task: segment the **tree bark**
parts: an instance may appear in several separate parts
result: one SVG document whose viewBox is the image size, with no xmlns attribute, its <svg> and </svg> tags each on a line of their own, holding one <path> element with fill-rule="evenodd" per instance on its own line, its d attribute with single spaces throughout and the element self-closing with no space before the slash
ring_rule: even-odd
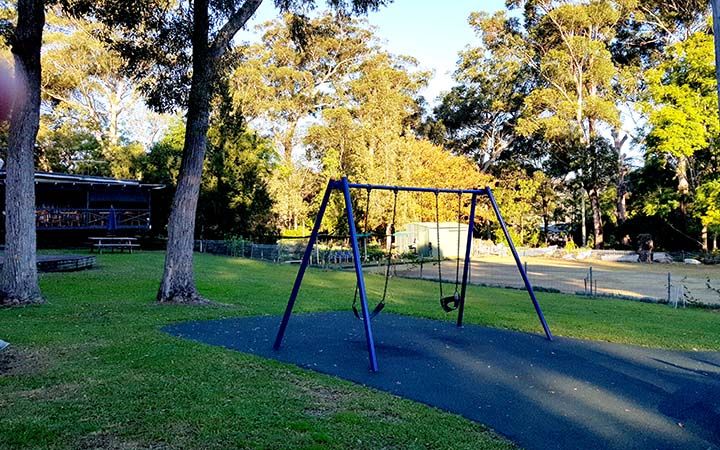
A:
<svg viewBox="0 0 720 450">
<path fill-rule="evenodd" d="M 201 303 L 206 301 L 197 293 L 194 280 L 193 263 L 194 231 L 204 158 L 207 145 L 207 133 L 209 126 L 210 101 L 215 73 L 215 66 L 209 52 L 208 41 L 209 21 L 208 0 L 199 0 L 194 3 L 192 43 L 193 51 L 193 72 L 190 91 L 182 161 L 168 225 L 168 243 L 163 277 L 157 297 L 159 303 Z"/>
<path fill-rule="evenodd" d="M 591 206 L 593 217 L 594 248 L 599 249 L 603 248 L 604 244 L 603 227 L 599 195 L 598 190 L 594 188 L 589 190 L 588 194 L 590 199 Z"/>
<path fill-rule="evenodd" d="M 586 214 L 585 190 L 585 189 L 583 188 L 580 190 L 581 198 L 581 247 L 585 247 L 587 244 L 587 237 Z"/>
<path fill-rule="evenodd" d="M 236 33 L 256 11 L 263 0 L 246 0 L 219 31 L 211 45 L 208 37 L 210 29 L 209 0 L 195 0 L 193 4 L 193 29 L 192 34 L 193 72 L 189 99 L 182 161 L 168 225 L 168 243 L 163 277 L 156 300 L 162 303 L 207 303 L 196 291 L 193 269 L 193 254 L 196 213 L 200 189 L 203 165 L 207 146 L 207 133 L 209 126 L 210 104 L 216 77 L 217 65 Z"/>
<path fill-rule="evenodd" d="M 617 195 L 616 214 L 618 225 L 624 223 L 627 219 L 627 209 L 626 204 L 627 194 L 627 184 L 625 181 L 625 171 L 621 170 L 620 174 L 620 178 L 617 185 Z"/>
<path fill-rule="evenodd" d="M 40 52 L 42 43 L 42 33 L 45 22 L 44 0 L 20 0 L 17 5 L 18 20 L 12 43 L 16 77 L 24 77 L 24 92 L 16 97 L 10 121 L 7 155 L 5 191 L 6 209 L 5 255 L 0 280 L 0 305 L 20 305 L 43 302 L 37 278 L 36 251 L 34 161 L 34 146 L 39 127 L 41 72 Z"/>
<path fill-rule="evenodd" d="M 627 214 L 626 201 L 628 193 L 626 180 L 627 170 L 625 163 L 625 156 L 622 152 L 622 148 L 628 137 L 627 133 L 621 137 L 619 131 L 615 129 L 612 132 L 613 141 L 615 150 L 618 156 L 618 179 L 616 189 L 616 217 L 619 225 L 623 223 L 627 220 Z"/>
<path fill-rule="evenodd" d="M 679 155 L 676 167 L 676 177 L 678 181 L 677 190 L 679 198 L 679 207 L 684 223 L 686 222 L 687 210 L 687 201 L 690 190 L 690 184 L 688 180 L 688 162 L 687 158 Z"/>
</svg>

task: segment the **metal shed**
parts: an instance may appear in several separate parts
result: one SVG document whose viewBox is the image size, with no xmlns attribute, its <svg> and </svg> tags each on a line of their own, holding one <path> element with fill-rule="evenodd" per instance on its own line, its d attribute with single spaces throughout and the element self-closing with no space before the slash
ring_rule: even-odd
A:
<svg viewBox="0 0 720 450">
<path fill-rule="evenodd" d="M 444 258 L 464 258 L 465 254 L 465 241 L 468 225 L 455 222 L 439 222 L 439 233 L 440 241 L 438 246 L 438 224 L 435 222 L 415 222 L 407 224 L 404 231 L 396 233 L 396 246 L 401 253 L 413 251 L 414 248 L 418 254 L 428 257 L 437 257 L 437 251 L 440 250 L 440 256 Z M 460 249 L 458 253 L 458 238 L 460 241 Z M 458 224 L 460 233 L 458 236 Z"/>
</svg>

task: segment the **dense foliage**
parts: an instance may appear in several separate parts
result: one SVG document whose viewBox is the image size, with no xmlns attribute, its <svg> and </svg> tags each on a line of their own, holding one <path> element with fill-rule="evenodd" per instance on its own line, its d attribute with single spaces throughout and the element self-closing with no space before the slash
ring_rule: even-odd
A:
<svg viewBox="0 0 720 450">
<path fill-rule="evenodd" d="M 446 130 L 440 141 L 457 153 L 471 155 L 481 169 L 504 179 L 518 179 L 517 170 L 531 178 L 539 171 L 552 180 L 555 199 L 545 208 L 532 207 L 511 222 L 521 241 L 537 243 L 538 226 L 526 226 L 546 218 L 570 231 L 577 244 L 593 246 L 637 246 L 637 234 L 652 233 L 657 246 L 673 249 L 695 248 L 713 249 L 717 229 L 716 202 L 718 111 L 713 43 L 707 5 L 701 2 L 648 2 L 599 0 L 583 1 L 516 0 L 507 4 L 518 12 L 474 13 L 469 20 L 481 43 L 463 52 L 456 73 L 456 84 L 435 110 L 436 128 Z M 515 183 L 515 200 L 531 206 L 536 195 L 522 183 Z M 543 227 L 540 240 L 548 241 L 548 228 Z"/>
<path fill-rule="evenodd" d="M 637 234 L 652 233 L 659 248 L 713 249 L 720 227 L 717 94 L 710 18 L 705 2 L 639 2 L 632 0 L 513 0 L 506 11 L 473 13 L 468 22 L 479 38 L 460 54 L 453 87 L 439 98 L 431 112 L 420 94 L 431 74 L 419 71 L 413 58 L 388 54 L 366 22 L 349 14 L 298 9 L 302 2 L 276 2 L 285 13 L 258 27 L 255 41 L 232 45 L 224 55 L 213 98 L 195 235 L 205 237 L 242 236 L 260 239 L 307 232 L 327 180 L 345 175 L 359 182 L 465 187 L 492 184 L 516 239 L 525 245 L 563 244 L 570 239 L 580 246 L 634 247 Z M 63 2 L 49 9 L 43 52 L 43 109 L 36 158 L 38 169 L 141 179 L 169 186 L 155 200 L 155 231 L 163 234 L 183 155 L 185 120 L 175 113 L 157 114 L 145 105 L 169 112 L 186 105 L 190 71 L 187 42 L 163 38 L 188 30 L 192 10 L 182 10 L 170 21 L 147 1 L 135 4 L 135 18 L 122 18 L 120 10 L 97 9 L 105 3 L 77 2 L 63 9 Z M 398 225 L 434 218 L 434 203 L 431 197 L 400 195 Z M 374 196 L 368 224 L 382 233 L 389 224 L 392 195 Z M 331 205 L 324 228 L 343 232 L 343 204 L 338 200 Z M 441 198 L 441 217 L 451 221 L 457 216 L 456 199 Z M 481 211 L 477 231 L 485 237 L 495 237 L 498 230 Z M 209 38 L 217 38 L 222 30 L 222 13 L 209 24 Z M 134 26 L 143 23 L 150 41 L 139 41 L 133 34 Z M 363 194 L 354 199 L 359 212 L 365 210 Z M 384 2 L 359 3 L 361 9 L 381 6 Z M 11 8 L 3 10 L 3 19 L 14 20 Z M 355 4 L 337 5 L 348 13 Z"/>
</svg>

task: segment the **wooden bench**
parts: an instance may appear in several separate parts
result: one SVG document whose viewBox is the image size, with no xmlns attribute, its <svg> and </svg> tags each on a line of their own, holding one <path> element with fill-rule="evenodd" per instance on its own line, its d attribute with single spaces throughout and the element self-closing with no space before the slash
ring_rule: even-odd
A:
<svg viewBox="0 0 720 450">
<path fill-rule="evenodd" d="M 102 254 L 103 250 L 109 250 L 113 253 L 116 249 L 122 252 L 126 250 L 130 253 L 132 253 L 134 249 L 139 249 L 140 245 L 136 243 L 137 239 L 136 238 L 116 237 L 90 237 L 91 245 L 91 252 L 97 250 L 99 254 Z"/>
</svg>

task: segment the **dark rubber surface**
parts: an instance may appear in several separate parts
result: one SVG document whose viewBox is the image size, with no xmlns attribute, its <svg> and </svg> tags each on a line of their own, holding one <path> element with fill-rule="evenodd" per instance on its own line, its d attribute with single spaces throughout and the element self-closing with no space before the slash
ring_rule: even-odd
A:
<svg viewBox="0 0 720 450">
<path fill-rule="evenodd" d="M 552 343 L 537 335 L 470 325 L 460 329 L 452 323 L 382 313 L 373 322 L 380 373 L 370 373 L 362 324 L 350 313 L 295 314 L 290 321 L 282 350 L 276 352 L 271 349 L 280 318 L 271 316 L 184 323 L 166 327 L 165 331 L 177 336 L 291 363 L 346 379 L 447 410 L 487 425 L 526 449 L 720 449 L 720 352 L 674 352 L 631 346 L 558 338 Z"/>
</svg>

